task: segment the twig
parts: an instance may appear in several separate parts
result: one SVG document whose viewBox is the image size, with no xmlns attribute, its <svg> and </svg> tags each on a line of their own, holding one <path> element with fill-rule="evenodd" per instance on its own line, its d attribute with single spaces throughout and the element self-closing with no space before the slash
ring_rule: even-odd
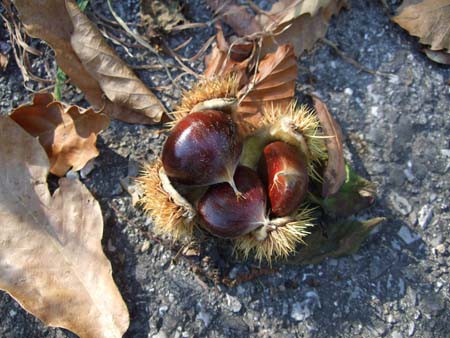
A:
<svg viewBox="0 0 450 338">
<path fill-rule="evenodd" d="M 191 69 L 191 68 L 184 64 L 180 57 L 172 50 L 164 40 L 162 40 L 162 45 L 165 50 L 171 57 L 175 59 L 175 60 L 185 72 L 192 75 L 196 78 L 198 77 L 198 74 Z"/>
<path fill-rule="evenodd" d="M 215 36 L 213 36 L 209 38 L 195 55 L 188 59 L 186 59 L 190 62 L 194 62 L 198 60 L 206 51 L 209 47 L 214 41 L 215 40 Z"/>
<path fill-rule="evenodd" d="M 182 49 L 188 45 L 192 40 L 194 38 L 190 37 L 180 44 L 174 48 L 173 47 L 173 51 L 177 52 L 178 51 Z"/>
<path fill-rule="evenodd" d="M 393 74 L 378 71 L 368 68 L 361 64 L 357 61 L 352 58 L 345 53 L 340 50 L 335 43 L 325 38 L 321 38 L 320 41 L 332 48 L 339 56 L 359 70 L 371 74 L 371 75 L 380 76 L 391 78 Z"/>
</svg>

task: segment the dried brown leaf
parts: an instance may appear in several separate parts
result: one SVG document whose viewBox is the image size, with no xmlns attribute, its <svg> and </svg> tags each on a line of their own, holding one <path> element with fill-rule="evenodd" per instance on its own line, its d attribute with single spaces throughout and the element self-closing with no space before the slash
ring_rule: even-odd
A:
<svg viewBox="0 0 450 338">
<path fill-rule="evenodd" d="M 295 81 L 297 77 L 297 63 L 292 45 L 283 45 L 278 48 L 276 52 L 267 54 L 260 62 L 258 66 L 257 73 L 251 77 L 246 86 L 239 91 L 240 104 L 237 108 L 239 121 L 238 122 L 242 127 L 249 126 L 256 128 L 260 125 L 262 111 L 265 106 L 276 106 L 287 107 L 294 96 L 295 92 Z"/>
<path fill-rule="evenodd" d="M 326 167 L 324 171 L 323 178 L 322 196 L 326 198 L 338 192 L 343 183 L 345 182 L 346 176 L 345 162 L 343 154 L 343 138 L 341 128 L 329 112 L 325 104 L 318 97 L 312 97 L 315 110 L 321 124 L 321 127 L 325 136 L 329 136 L 325 139 L 327 148 L 328 158 Z"/>
<path fill-rule="evenodd" d="M 244 36 L 251 35 L 257 32 L 261 32 L 262 31 L 261 27 L 253 15 L 250 14 L 245 7 L 237 4 L 236 1 L 232 0 L 223 1 L 219 0 L 206 0 L 207 3 L 215 13 L 217 15 L 221 17 L 225 23 L 229 25 L 233 29 L 236 34 L 240 36 Z"/>
<path fill-rule="evenodd" d="M 27 133 L 9 117 L 2 117 L 0 121 L 0 202 L 1 227 L 0 238 L 0 289 L 5 290 L 25 309 L 48 325 L 62 327 L 72 331 L 82 338 L 120 338 L 128 328 L 129 318 L 126 306 L 111 276 L 111 265 L 102 251 L 101 240 L 103 229 L 103 221 L 100 206 L 91 194 L 79 181 L 61 178 L 59 187 L 51 197 L 46 183 L 49 167 L 48 160 L 44 150 L 37 139 Z"/>
<path fill-rule="evenodd" d="M 211 53 L 205 57 L 205 67 L 204 76 L 208 78 L 217 77 L 215 76 L 222 77 L 230 73 L 235 73 L 240 78 L 240 82 L 242 85 L 248 81 L 246 71 L 250 61 L 252 52 L 254 48 L 254 44 L 250 42 L 242 42 L 229 44 L 226 40 L 223 33 L 222 27 L 220 24 L 216 24 L 217 33 L 216 38 L 217 43 L 213 47 Z"/>
<path fill-rule="evenodd" d="M 101 109 L 111 117 L 131 123 L 140 123 L 151 124 L 160 122 L 162 116 L 165 111 L 163 106 L 150 90 L 144 85 L 130 69 L 115 53 L 107 44 L 98 30 L 79 9 L 74 0 L 66 0 L 64 5 L 63 1 L 53 0 L 16 0 L 15 3 L 28 34 L 34 37 L 45 40 L 55 51 L 57 63 L 75 85 L 83 91 L 87 99 L 95 109 Z"/>
<path fill-rule="evenodd" d="M 278 45 L 289 43 L 293 44 L 296 55 L 299 55 L 306 50 L 310 50 L 319 39 L 325 36 L 329 22 L 332 16 L 337 14 L 340 10 L 346 4 L 346 0 L 281 0 L 274 4 L 269 12 L 257 15 L 256 19 L 264 29 L 266 36 L 263 41 L 262 53 L 274 51 Z"/>
<path fill-rule="evenodd" d="M 405 0 L 399 8 L 396 16 L 392 18 L 393 21 L 409 32 L 409 34 L 414 36 L 419 37 L 419 41 L 423 44 L 431 46 L 431 50 L 440 50 L 445 49 L 450 52 L 450 0 L 425 0 L 421 1 L 413 0 Z"/>
<path fill-rule="evenodd" d="M 30 134 L 37 137 L 47 153 L 50 163 L 50 172 L 58 176 L 63 176 L 67 171 L 71 169 L 75 171 L 82 169 L 88 161 L 95 157 L 99 154 L 98 150 L 95 145 L 98 133 L 104 129 L 109 125 L 109 119 L 106 115 L 94 112 L 91 108 L 83 112 L 78 106 L 67 106 L 60 102 L 54 100 L 52 94 L 36 94 L 32 104 L 21 106 L 14 110 L 10 117 L 15 121 Z"/>
</svg>

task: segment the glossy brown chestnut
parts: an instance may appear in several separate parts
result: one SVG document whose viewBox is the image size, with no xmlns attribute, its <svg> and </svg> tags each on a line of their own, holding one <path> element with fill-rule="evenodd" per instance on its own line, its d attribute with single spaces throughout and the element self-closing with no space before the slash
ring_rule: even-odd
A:
<svg viewBox="0 0 450 338">
<path fill-rule="evenodd" d="M 242 142 L 238 135 L 237 128 L 229 115 L 216 110 L 208 110 L 204 111 L 191 113 L 178 122 L 165 142 L 162 153 L 162 161 L 166 174 L 175 182 L 187 185 L 209 185 L 224 182 L 228 182 L 235 189 L 233 178 L 242 150 Z"/>
<path fill-rule="evenodd" d="M 266 194 L 262 183 L 255 171 L 249 168 L 243 166 L 239 166 L 236 171 L 234 178 L 237 188 L 242 194 L 241 198 L 237 198 L 233 190 L 228 184 L 224 183 L 211 186 L 199 201 L 198 206 L 198 211 L 202 224 L 208 231 L 214 235 L 225 238 L 233 238 L 241 236 L 250 232 L 266 223 Z"/>
<path fill-rule="evenodd" d="M 277 141 L 266 146 L 260 159 L 258 170 L 261 177 L 266 185 L 268 193 L 272 214 L 279 217 L 286 216 L 297 210 L 306 195 L 308 187 L 308 174 L 306 162 L 298 149 L 293 146 L 283 142 Z"/>
</svg>

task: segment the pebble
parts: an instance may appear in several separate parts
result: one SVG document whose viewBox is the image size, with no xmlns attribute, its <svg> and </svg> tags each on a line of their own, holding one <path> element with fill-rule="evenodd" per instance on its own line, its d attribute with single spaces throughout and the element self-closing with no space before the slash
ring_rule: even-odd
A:
<svg viewBox="0 0 450 338">
<path fill-rule="evenodd" d="M 401 196 L 395 192 L 391 192 L 390 199 L 394 209 L 400 213 L 405 216 L 409 214 L 412 210 L 412 208 L 407 199 Z"/>
<path fill-rule="evenodd" d="M 167 334 L 163 331 L 159 331 L 158 333 L 152 336 L 152 338 L 168 338 Z"/>
<path fill-rule="evenodd" d="M 80 175 L 82 179 L 86 179 L 91 172 L 92 172 L 95 167 L 95 159 L 91 159 L 93 160 L 88 161 L 84 167 L 80 170 Z"/>
<path fill-rule="evenodd" d="M 71 180 L 79 180 L 79 176 L 78 172 L 70 170 L 66 174 L 66 178 L 70 179 Z"/>
<path fill-rule="evenodd" d="M 418 222 L 419 226 L 423 229 L 425 229 L 431 220 L 433 215 L 433 208 L 431 205 L 427 204 L 420 209 L 420 210 L 418 214 Z"/>
<path fill-rule="evenodd" d="M 236 313 L 240 311 L 242 307 L 242 305 L 238 299 L 237 298 L 227 294 L 226 296 L 226 300 L 228 307 L 232 312 Z"/>
<path fill-rule="evenodd" d="M 166 305 L 162 306 L 158 309 L 158 312 L 161 317 L 165 315 L 164 314 L 168 311 L 168 306 Z"/>
<path fill-rule="evenodd" d="M 403 336 L 401 332 L 397 331 L 393 331 L 391 337 L 394 338 L 403 338 Z"/>
<path fill-rule="evenodd" d="M 436 252 L 442 255 L 445 253 L 446 249 L 445 245 L 443 244 L 438 244 L 440 245 L 436 246 Z"/>
<path fill-rule="evenodd" d="M 415 331 L 415 324 L 414 322 L 410 322 L 408 326 L 408 334 L 409 336 L 413 336 Z"/>
<path fill-rule="evenodd" d="M 150 247 L 150 242 L 149 240 L 145 240 L 141 247 L 140 251 L 143 253 L 147 251 L 148 251 L 148 250 Z"/>
<path fill-rule="evenodd" d="M 202 321 L 204 324 L 205 328 L 208 327 L 211 321 L 211 315 L 204 311 L 201 311 L 197 314 L 196 319 L 197 320 Z"/>
<path fill-rule="evenodd" d="M 402 226 L 398 232 L 398 236 L 408 245 L 413 243 L 421 238 L 418 234 L 413 234 L 408 227 L 404 226 Z"/>
<path fill-rule="evenodd" d="M 344 93 L 349 96 L 352 96 L 353 94 L 353 90 L 350 88 L 345 88 Z"/>
<path fill-rule="evenodd" d="M 306 299 L 301 302 L 297 302 L 292 305 L 291 315 L 290 313 L 291 318 L 297 321 L 302 321 L 310 317 L 316 307 L 321 308 L 321 304 L 318 295 L 315 291 L 310 291 L 306 293 Z"/>
</svg>

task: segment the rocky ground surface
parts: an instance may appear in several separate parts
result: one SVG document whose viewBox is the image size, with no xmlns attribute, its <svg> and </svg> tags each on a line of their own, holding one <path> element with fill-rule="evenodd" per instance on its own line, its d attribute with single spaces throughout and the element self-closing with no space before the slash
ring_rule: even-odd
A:
<svg viewBox="0 0 450 338">
<path fill-rule="evenodd" d="M 155 158 L 164 139 L 156 127 L 129 125 L 114 120 L 99 140 L 100 156 L 95 160 L 94 167 L 82 173 L 81 178 L 101 203 L 105 221 L 104 248 L 113 265 L 114 277 L 129 308 L 132 323 L 125 337 L 394 337 L 450 337 L 450 289 L 449 285 L 450 253 L 450 118 L 449 69 L 429 61 L 419 50 L 419 42 L 389 20 L 389 14 L 399 5 L 399 1 L 388 1 L 388 9 L 379 1 L 351 1 L 351 8 L 332 20 L 327 38 L 336 43 L 342 51 L 367 67 L 393 76 L 373 76 L 352 66 L 327 45 L 318 45 L 315 51 L 299 59 L 298 90 L 313 90 L 323 98 L 343 128 L 348 159 L 360 174 L 376 183 L 379 197 L 375 205 L 361 217 L 384 216 L 388 219 L 374 231 L 355 255 L 336 259 L 329 259 L 318 265 L 300 266 L 275 265 L 273 270 L 229 258 L 229 252 L 214 250 L 214 243 L 205 248 L 187 250 L 187 259 L 177 255 L 179 248 L 155 239 L 149 231 L 153 225 L 132 204 L 132 199 L 121 184 L 121 178 L 137 175 L 137 163 Z M 0 337 L 11 338 L 75 337 L 65 330 L 48 328 L 26 312 L 7 294 L 0 293 Z M 0 110 L 6 115 L 13 107 L 30 100 L 31 94 L 24 88 L 21 75 L 11 55 L 10 65 L 0 79 Z M 173 47 L 192 35 L 194 41 L 181 53 L 191 57 L 214 32 L 212 28 L 203 28 L 172 36 L 169 42 Z M 184 9 L 186 17 L 193 21 L 209 21 L 212 14 L 201 1 L 188 1 Z M 157 64 L 157 59 L 144 49 L 131 49 L 132 58 L 118 45 L 117 50 L 130 64 Z M 36 46 L 45 51 L 44 58 L 33 60 L 33 69 L 38 75 L 50 77 L 46 63 L 54 70 L 51 51 L 36 41 Z M 117 12 L 129 22 L 137 19 L 138 1 L 122 1 L 114 4 Z M 140 70 L 139 74 L 150 87 L 171 85 L 163 73 Z M 172 88 L 158 93 L 168 108 L 179 98 L 180 90 Z M 79 92 L 67 86 L 64 91 L 64 100 L 71 103 L 86 104 Z M 223 278 L 243 280 L 259 271 L 263 275 L 232 287 L 220 282 Z M 86 12 L 93 17 L 93 8 L 108 17 L 108 11 L 102 2 L 92 1 Z M 179 84 L 190 87 L 192 78 L 182 77 Z M 202 70 L 201 62 L 190 64 L 196 70 Z M 1 26 L 3 42 L 7 35 Z"/>
</svg>

